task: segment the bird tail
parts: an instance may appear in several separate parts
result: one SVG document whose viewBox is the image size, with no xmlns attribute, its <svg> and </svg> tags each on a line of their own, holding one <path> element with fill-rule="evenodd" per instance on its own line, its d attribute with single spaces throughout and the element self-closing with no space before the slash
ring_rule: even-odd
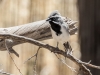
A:
<svg viewBox="0 0 100 75">
<path fill-rule="evenodd" d="M 67 53 L 71 53 L 72 51 L 72 49 L 69 43 L 70 42 L 67 42 L 63 44 L 65 49 L 66 54 Z"/>
</svg>

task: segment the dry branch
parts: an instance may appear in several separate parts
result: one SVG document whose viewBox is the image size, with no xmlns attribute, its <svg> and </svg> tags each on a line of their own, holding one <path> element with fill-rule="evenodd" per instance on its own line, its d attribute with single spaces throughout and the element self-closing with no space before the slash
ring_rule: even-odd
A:
<svg viewBox="0 0 100 75">
<path fill-rule="evenodd" d="M 63 55 L 63 56 L 68 58 L 74 62 L 79 66 L 80 66 L 81 70 L 84 70 L 82 71 L 86 74 L 84 75 L 92 75 L 90 71 L 88 71 L 90 70 L 85 67 L 87 66 L 94 68 L 99 69 L 100 69 L 100 66 L 96 66 L 85 62 L 83 62 L 80 60 L 76 58 L 72 55 L 68 54 L 70 55 L 65 54 L 67 53 L 65 52 L 64 51 L 49 45 L 36 40 L 22 36 L 20 36 L 12 34 L 0 34 L 0 39 L 10 39 L 24 42 L 27 42 L 38 46 L 41 47 L 45 48 L 54 53 L 56 53 L 62 55 Z M 85 73 L 85 72 L 86 72 L 87 73 Z"/>
<path fill-rule="evenodd" d="M 51 38 L 51 34 L 49 26 L 50 25 L 46 22 L 45 24 L 45 20 L 40 20 L 42 21 L 39 21 L 27 24 L 13 27 L 5 28 L 0 28 L 0 33 L 5 33 L 14 34 L 27 37 L 38 40 L 43 40 L 50 39 Z M 8 39 L 7 44 L 8 42 L 8 48 L 10 48 L 14 46 L 15 45 L 20 44 L 25 42 L 20 42 L 15 40 L 13 41 Z M 6 50 L 4 43 L 4 41 L 2 38 L 0 41 L 0 50 Z"/>
</svg>

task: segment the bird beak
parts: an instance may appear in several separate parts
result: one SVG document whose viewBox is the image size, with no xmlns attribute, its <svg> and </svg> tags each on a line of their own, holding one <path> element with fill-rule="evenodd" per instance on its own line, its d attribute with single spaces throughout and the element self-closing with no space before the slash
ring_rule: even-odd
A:
<svg viewBox="0 0 100 75">
<path fill-rule="evenodd" d="M 46 20 L 46 21 L 50 21 L 50 18 L 49 18 L 47 19 Z"/>
</svg>

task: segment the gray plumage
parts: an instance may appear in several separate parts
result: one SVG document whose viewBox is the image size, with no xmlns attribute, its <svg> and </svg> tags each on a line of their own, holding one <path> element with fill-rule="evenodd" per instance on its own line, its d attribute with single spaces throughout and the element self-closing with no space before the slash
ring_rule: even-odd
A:
<svg viewBox="0 0 100 75">
<path fill-rule="evenodd" d="M 52 36 L 57 42 L 61 42 L 63 44 L 69 40 L 69 37 L 70 35 L 68 31 L 68 26 L 66 22 L 64 22 L 61 16 L 57 14 L 58 15 L 51 16 L 45 21 L 49 21 L 50 25 L 51 33 L 52 31 Z"/>
</svg>

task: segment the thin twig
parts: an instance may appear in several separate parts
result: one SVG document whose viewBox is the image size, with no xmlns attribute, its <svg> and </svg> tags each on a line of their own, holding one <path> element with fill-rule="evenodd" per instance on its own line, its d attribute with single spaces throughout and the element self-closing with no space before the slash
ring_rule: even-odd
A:
<svg viewBox="0 0 100 75">
<path fill-rule="evenodd" d="M 64 64 L 70 69 L 76 73 L 77 73 L 75 69 L 68 65 L 67 64 L 63 59 L 60 59 L 55 53 L 55 55 L 58 59 L 60 61 Z"/>
<path fill-rule="evenodd" d="M 38 53 L 41 47 L 39 47 L 35 56 L 36 56 L 35 63 L 36 65 Z"/>
<path fill-rule="evenodd" d="M 18 67 L 15 62 L 10 53 L 6 43 L 6 38 L 5 40 L 5 46 L 8 52 L 10 57 L 17 69 L 21 75 L 23 75 Z"/>
<path fill-rule="evenodd" d="M 34 67 L 34 71 L 36 75 L 37 74 L 36 71 L 36 65 L 38 53 L 41 47 L 39 47 L 36 53 L 25 61 L 24 64 L 28 61 L 32 59 L 33 57 L 37 57 L 35 59 Z"/>
<path fill-rule="evenodd" d="M 32 59 L 32 58 L 36 56 L 37 57 L 38 52 L 40 48 L 41 47 L 39 47 L 36 53 L 32 56 L 27 59 L 24 63 L 24 64 L 28 61 Z"/>
<path fill-rule="evenodd" d="M 24 64 L 28 61 L 32 59 L 32 58 L 36 56 L 36 54 L 34 54 L 34 55 L 28 58 L 24 63 Z"/>
<path fill-rule="evenodd" d="M 37 75 L 36 69 L 37 59 L 38 53 L 41 47 L 39 47 L 35 56 L 36 56 L 34 66 L 34 70 L 32 70 L 36 73 L 34 74 Z"/>
</svg>

